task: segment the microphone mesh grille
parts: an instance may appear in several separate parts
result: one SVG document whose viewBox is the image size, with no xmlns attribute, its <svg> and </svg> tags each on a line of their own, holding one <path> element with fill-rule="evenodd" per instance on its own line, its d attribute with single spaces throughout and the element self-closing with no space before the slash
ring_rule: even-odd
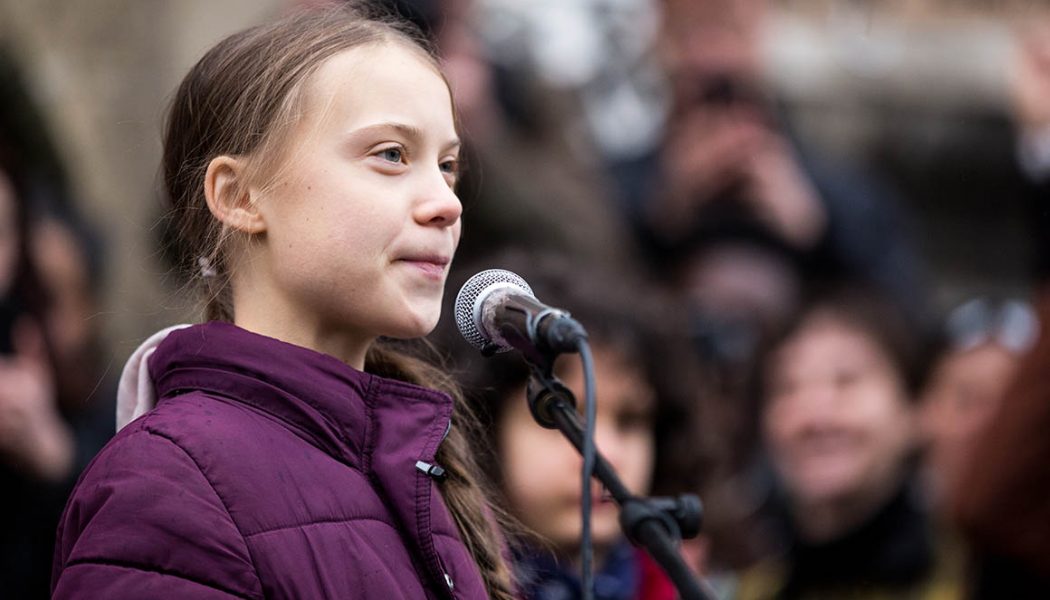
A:
<svg viewBox="0 0 1050 600">
<path fill-rule="evenodd" d="M 471 277 L 461 288 L 455 301 L 454 314 L 457 326 L 461 334 L 470 344 L 479 349 L 484 348 L 490 341 L 486 335 L 479 329 L 480 314 L 475 315 L 475 306 L 479 297 L 486 295 L 494 287 L 504 287 L 508 285 L 519 288 L 531 296 L 533 291 L 526 281 L 515 273 L 501 269 L 489 269 L 478 273 Z M 506 351 L 510 347 L 501 349 Z"/>
</svg>

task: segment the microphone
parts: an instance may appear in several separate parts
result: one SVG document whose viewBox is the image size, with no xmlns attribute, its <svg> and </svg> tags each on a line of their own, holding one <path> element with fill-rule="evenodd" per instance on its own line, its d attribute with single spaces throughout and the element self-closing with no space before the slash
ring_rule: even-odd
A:
<svg viewBox="0 0 1050 600">
<path fill-rule="evenodd" d="M 521 351 L 528 360 L 538 364 L 547 362 L 557 354 L 577 351 L 577 343 L 588 338 L 584 328 L 565 311 L 547 306 L 536 299 L 530 286 L 517 274 L 501 269 L 491 269 L 477 273 L 462 286 L 455 301 L 454 313 L 458 329 L 465 339 L 487 356 L 514 349 Z"/>
</svg>

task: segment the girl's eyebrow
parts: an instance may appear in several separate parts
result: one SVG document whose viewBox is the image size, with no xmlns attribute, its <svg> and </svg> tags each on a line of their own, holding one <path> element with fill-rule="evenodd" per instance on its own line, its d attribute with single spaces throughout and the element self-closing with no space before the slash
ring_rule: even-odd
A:
<svg viewBox="0 0 1050 600">
<path fill-rule="evenodd" d="M 366 126 L 354 130 L 349 133 L 349 137 L 355 138 L 391 129 L 396 131 L 406 138 L 415 143 L 421 142 L 426 136 L 423 130 L 415 126 L 393 121 L 388 121 Z M 458 137 L 454 137 L 441 145 L 442 151 L 447 151 L 457 148 L 461 145 L 461 141 Z"/>
</svg>

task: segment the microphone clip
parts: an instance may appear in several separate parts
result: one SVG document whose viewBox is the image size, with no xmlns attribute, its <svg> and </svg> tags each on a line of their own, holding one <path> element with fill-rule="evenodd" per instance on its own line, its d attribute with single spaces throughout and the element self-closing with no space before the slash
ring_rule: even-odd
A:
<svg viewBox="0 0 1050 600">
<path fill-rule="evenodd" d="M 554 417 L 554 411 L 568 406 L 574 412 L 577 406 L 576 399 L 572 392 L 556 377 L 550 372 L 548 368 L 529 363 L 532 374 L 528 379 L 526 389 L 529 408 L 534 419 L 540 426 L 550 429 L 558 429 L 558 424 Z"/>
</svg>

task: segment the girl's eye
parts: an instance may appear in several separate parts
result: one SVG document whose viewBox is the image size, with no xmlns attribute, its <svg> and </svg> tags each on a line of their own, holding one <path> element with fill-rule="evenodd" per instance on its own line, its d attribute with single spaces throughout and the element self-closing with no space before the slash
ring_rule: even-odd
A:
<svg viewBox="0 0 1050 600">
<path fill-rule="evenodd" d="M 647 412 L 628 412 L 617 415 L 617 424 L 622 431 L 639 429 L 646 430 L 653 428 L 653 416 Z"/>
<path fill-rule="evenodd" d="M 459 161 L 454 159 L 442 162 L 439 166 L 441 170 L 445 173 L 453 175 L 458 175 L 459 171 Z"/>
<path fill-rule="evenodd" d="M 403 157 L 403 151 L 397 147 L 392 147 L 381 150 L 376 155 L 389 162 L 398 163 L 404 162 Z"/>
</svg>

